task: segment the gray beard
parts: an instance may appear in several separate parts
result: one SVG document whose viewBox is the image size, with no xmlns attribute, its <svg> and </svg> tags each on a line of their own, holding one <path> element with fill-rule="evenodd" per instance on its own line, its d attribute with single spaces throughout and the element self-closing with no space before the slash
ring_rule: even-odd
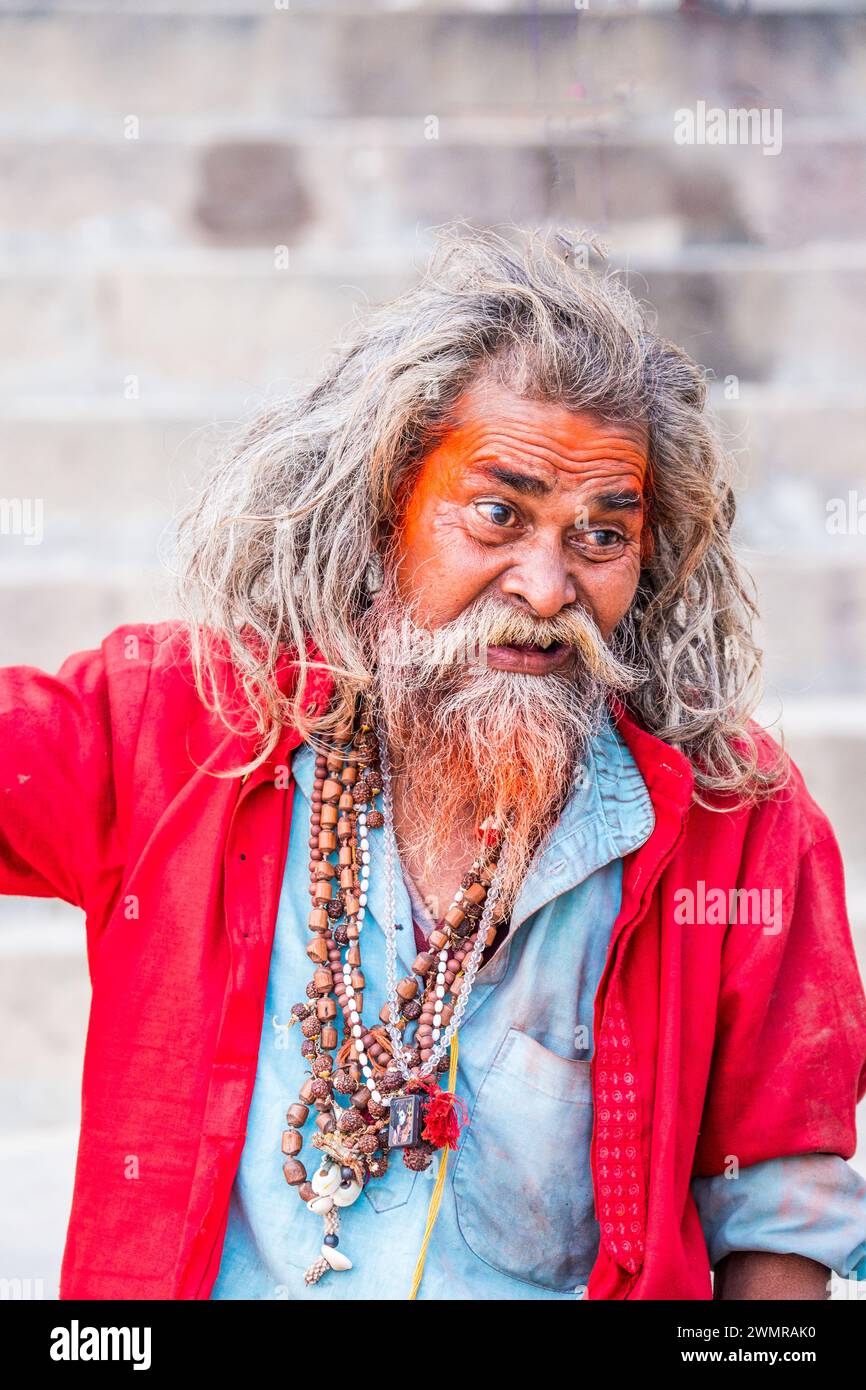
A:
<svg viewBox="0 0 866 1390">
<path fill-rule="evenodd" d="M 496 599 L 483 598 L 433 634 L 415 624 L 411 614 L 387 583 L 368 615 L 373 675 L 371 689 L 387 738 L 392 767 L 403 780 L 402 849 L 411 872 L 433 881 L 455 831 L 470 816 L 476 826 L 489 816 L 508 828 L 501 873 L 500 904 L 505 911 L 513 904 L 533 857 L 556 822 L 599 726 L 609 692 L 631 688 L 640 678 L 605 642 L 590 615 L 580 608 L 565 609 L 553 619 L 539 620 Z M 486 645 L 561 640 L 574 649 L 567 666 L 547 675 L 527 675 L 487 667 Z"/>
<path fill-rule="evenodd" d="M 402 849 L 410 864 L 429 881 L 436 881 L 437 865 L 446 852 L 454 827 L 464 823 L 468 811 L 476 825 L 489 816 L 509 826 L 501 873 L 500 910 L 510 909 L 534 856 L 557 821 L 597 728 L 605 705 L 602 692 L 582 690 L 580 683 L 563 672 L 543 677 L 488 670 L 451 689 L 400 690 L 379 677 L 374 688 L 396 774 L 402 777 L 406 805 Z"/>
</svg>

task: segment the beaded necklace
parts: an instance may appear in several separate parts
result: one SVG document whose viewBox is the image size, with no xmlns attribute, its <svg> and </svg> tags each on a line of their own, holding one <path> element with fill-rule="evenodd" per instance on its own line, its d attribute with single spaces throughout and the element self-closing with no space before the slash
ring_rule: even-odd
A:
<svg viewBox="0 0 866 1390">
<path fill-rule="evenodd" d="M 312 1212 L 324 1218 L 324 1233 L 320 1256 L 304 1274 L 306 1284 L 316 1283 L 326 1272 L 350 1270 L 352 1262 L 339 1247 L 340 1210 L 357 1202 L 365 1183 L 385 1175 L 393 1150 L 402 1150 L 403 1163 L 411 1170 L 426 1170 L 436 1149 L 455 1148 L 465 1108 L 460 1098 L 440 1087 L 434 1075 L 449 1069 L 448 1049 L 460 1025 L 485 947 L 495 939 L 494 911 L 500 879 L 499 860 L 504 841 L 490 821 L 477 828 L 482 847 L 445 914 L 414 961 L 412 974 L 398 980 L 394 914 L 396 861 L 391 772 L 385 738 L 367 702 L 348 746 L 317 754 L 311 811 L 309 944 L 306 951 L 315 968 L 303 1002 L 293 1005 L 289 1025 L 298 1024 L 302 1035 L 301 1052 L 311 1065 L 297 1102 L 288 1107 L 282 1142 L 284 1176 Z M 363 1020 L 364 978 L 360 943 L 366 912 L 370 864 L 369 829 L 385 828 L 387 1000 L 379 1012 L 379 1025 L 368 1027 Z M 302 1131 L 312 1108 L 316 1114 L 312 1145 L 318 1152 L 319 1166 L 310 1179 L 301 1160 Z M 337 1032 L 338 1011 L 343 1017 L 343 1038 Z M 381 793 L 385 815 L 374 803 Z"/>
</svg>

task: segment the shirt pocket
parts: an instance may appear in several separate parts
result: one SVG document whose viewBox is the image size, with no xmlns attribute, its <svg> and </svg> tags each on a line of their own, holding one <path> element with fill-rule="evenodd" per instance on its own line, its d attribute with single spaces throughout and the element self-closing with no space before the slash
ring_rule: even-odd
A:
<svg viewBox="0 0 866 1390">
<path fill-rule="evenodd" d="M 467 1245 L 481 1260 L 509 1276 L 557 1292 L 571 1292 L 586 1281 L 598 1249 L 599 1229 L 595 1214 L 589 1159 L 593 1112 L 589 1061 L 565 1058 L 550 1051 L 522 1030 L 510 1028 L 481 1083 L 454 1170 L 453 1183 L 459 1228 Z"/>
</svg>

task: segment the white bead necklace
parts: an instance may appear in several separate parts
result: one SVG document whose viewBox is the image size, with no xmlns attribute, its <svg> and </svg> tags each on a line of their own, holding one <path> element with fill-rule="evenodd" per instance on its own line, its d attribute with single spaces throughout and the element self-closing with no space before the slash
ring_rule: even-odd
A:
<svg viewBox="0 0 866 1390">
<path fill-rule="evenodd" d="M 462 1021 L 486 944 L 486 938 L 501 884 L 507 841 L 505 836 L 500 858 L 488 889 L 474 944 L 462 971 L 463 981 L 451 1018 L 443 1031 L 441 1025 L 446 989 L 446 971 L 450 952 L 447 946 L 437 952 L 432 1056 L 418 1067 L 412 1068 L 407 1061 L 407 1050 L 395 1021 L 401 1011 L 397 992 L 397 956 L 395 910 L 395 890 L 397 846 L 394 828 L 392 782 L 386 735 L 377 711 L 375 717 L 381 775 L 386 864 L 386 905 L 385 916 L 387 995 L 389 1014 L 387 1029 L 393 1048 L 392 1062 L 406 1079 L 430 1075 L 444 1056 Z M 461 887 L 452 901 L 452 906 L 459 906 L 464 895 Z M 484 860 L 476 860 L 473 869 L 482 867 Z"/>
</svg>

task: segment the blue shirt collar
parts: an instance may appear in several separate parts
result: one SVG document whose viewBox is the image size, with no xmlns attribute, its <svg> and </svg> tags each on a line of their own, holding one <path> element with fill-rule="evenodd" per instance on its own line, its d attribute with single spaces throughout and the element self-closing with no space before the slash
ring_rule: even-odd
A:
<svg viewBox="0 0 866 1390">
<path fill-rule="evenodd" d="M 656 820 L 649 792 L 634 761 L 605 711 L 599 730 L 591 742 L 583 768 L 579 770 L 560 818 L 537 853 L 513 909 L 510 933 L 542 906 L 577 886 L 598 869 L 636 849 L 648 839 Z"/>
</svg>

